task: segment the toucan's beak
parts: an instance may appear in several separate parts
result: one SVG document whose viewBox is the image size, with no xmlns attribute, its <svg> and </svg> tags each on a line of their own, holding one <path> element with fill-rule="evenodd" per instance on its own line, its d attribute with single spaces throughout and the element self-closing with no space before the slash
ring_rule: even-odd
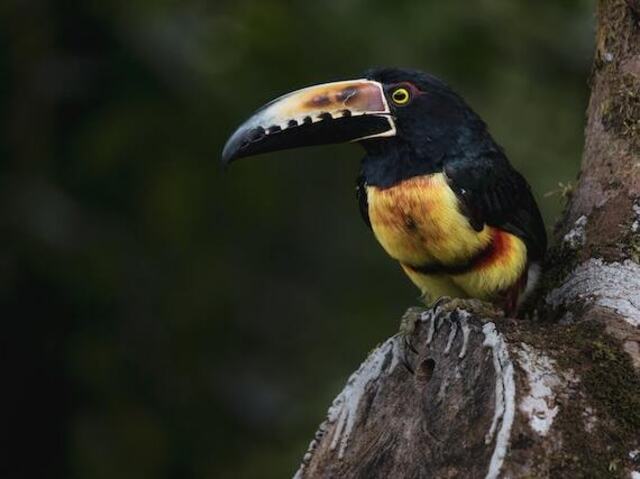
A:
<svg viewBox="0 0 640 479">
<path fill-rule="evenodd" d="M 283 96 L 264 106 L 236 130 L 227 142 L 222 153 L 222 162 L 225 166 L 236 159 L 273 151 L 306 146 L 362 140 L 371 138 L 395 136 L 396 129 L 382 85 L 377 82 L 364 79 L 316 85 Z"/>
</svg>

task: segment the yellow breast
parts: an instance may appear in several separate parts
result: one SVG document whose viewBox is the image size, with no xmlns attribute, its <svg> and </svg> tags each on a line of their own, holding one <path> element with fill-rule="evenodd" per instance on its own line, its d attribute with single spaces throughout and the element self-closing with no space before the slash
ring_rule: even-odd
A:
<svg viewBox="0 0 640 479">
<path fill-rule="evenodd" d="M 374 234 L 388 254 L 402 263 L 418 266 L 436 261 L 447 264 L 465 261 L 486 247 L 492 239 L 488 227 L 477 233 L 470 225 L 468 220 L 460 211 L 455 193 L 450 188 L 443 174 L 439 173 L 433 175 L 414 177 L 388 188 L 367 186 L 367 196 L 369 208 L 369 216 Z"/>
<path fill-rule="evenodd" d="M 444 295 L 456 297 L 473 297 L 492 301 L 518 280 L 526 269 L 527 251 L 524 242 L 519 238 L 503 230 L 486 226 L 479 232 L 474 230 L 465 216 L 461 213 L 455 193 L 449 187 L 443 173 L 428 176 L 414 177 L 389 188 L 367 187 L 368 210 L 372 228 L 376 237 L 388 254 L 399 261 L 409 277 L 420 289 L 428 302 Z M 475 258 L 468 270 L 449 274 L 425 274 L 411 267 L 419 267 L 438 263 L 449 266 L 463 264 Z"/>
</svg>

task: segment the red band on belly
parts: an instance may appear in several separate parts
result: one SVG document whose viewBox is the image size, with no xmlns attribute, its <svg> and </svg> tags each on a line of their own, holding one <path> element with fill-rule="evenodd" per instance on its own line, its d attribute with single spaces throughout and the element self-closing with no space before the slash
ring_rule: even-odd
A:
<svg viewBox="0 0 640 479">
<path fill-rule="evenodd" d="M 473 270 L 488 267 L 497 262 L 506 260 L 511 250 L 511 243 L 507 233 L 497 229 L 492 228 L 492 235 L 490 243 L 483 249 L 466 261 L 450 264 L 435 262 L 424 265 L 413 265 L 405 264 L 406 267 L 416 272 L 424 274 L 442 274 L 457 275 L 466 273 Z"/>
<path fill-rule="evenodd" d="M 481 268 L 489 266 L 501 260 L 504 260 L 509 253 L 511 245 L 510 240 L 507 235 L 509 234 L 498 229 L 492 228 L 492 240 L 488 246 L 476 260 L 474 263 L 474 268 Z"/>
</svg>

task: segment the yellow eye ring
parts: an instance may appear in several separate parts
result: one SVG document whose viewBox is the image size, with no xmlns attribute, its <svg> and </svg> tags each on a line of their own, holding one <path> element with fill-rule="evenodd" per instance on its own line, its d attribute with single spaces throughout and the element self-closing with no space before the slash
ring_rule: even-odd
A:
<svg viewBox="0 0 640 479">
<path fill-rule="evenodd" d="M 401 87 L 394 90 L 391 96 L 393 102 L 398 105 L 405 105 L 409 103 L 411 96 L 409 90 Z"/>
</svg>

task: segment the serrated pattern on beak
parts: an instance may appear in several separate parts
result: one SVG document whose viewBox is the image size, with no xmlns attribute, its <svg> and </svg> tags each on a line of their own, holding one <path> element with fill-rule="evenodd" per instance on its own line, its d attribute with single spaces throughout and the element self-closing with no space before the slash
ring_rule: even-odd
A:
<svg viewBox="0 0 640 479">
<path fill-rule="evenodd" d="M 324 84 L 308 87 L 283 96 L 269 103 L 260 109 L 236 130 L 225 146 L 223 154 L 223 163 L 227 163 L 237 157 L 245 156 L 256 144 L 264 141 L 266 137 L 284 134 L 301 127 L 311 127 L 326 122 L 336 121 L 336 128 L 348 118 L 377 117 L 379 125 L 372 129 L 369 121 L 365 122 L 369 127 L 359 135 L 352 135 L 346 139 L 338 135 L 331 135 L 344 141 L 358 141 L 375 137 L 387 137 L 396 135 L 395 123 L 381 83 L 364 79 L 358 79 Z M 314 138 L 313 144 L 321 143 L 320 139 Z"/>
<path fill-rule="evenodd" d="M 345 117 L 365 115 L 389 115 L 390 111 L 381 85 L 377 82 L 361 79 L 357 80 L 328 83 L 310 87 L 285 95 L 271 102 L 259 110 L 243 127 L 251 128 L 262 127 L 267 134 L 304 124 Z"/>
</svg>

